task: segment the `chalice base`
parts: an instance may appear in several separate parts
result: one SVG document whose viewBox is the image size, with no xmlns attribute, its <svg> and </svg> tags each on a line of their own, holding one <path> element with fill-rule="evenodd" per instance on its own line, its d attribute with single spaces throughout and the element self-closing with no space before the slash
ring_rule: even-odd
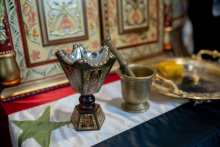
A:
<svg viewBox="0 0 220 147">
<path fill-rule="evenodd" d="M 72 115 L 71 118 L 71 122 L 72 122 L 74 127 L 76 130 L 77 131 L 85 131 L 100 130 L 105 119 L 105 116 L 99 104 L 95 103 L 95 107 L 93 109 L 89 110 L 82 109 L 78 106 L 80 105 L 76 105 Z"/>
<path fill-rule="evenodd" d="M 126 102 L 121 103 L 123 104 L 121 105 L 123 110 L 131 113 L 142 113 L 148 110 L 150 105 L 149 104 L 148 102 L 141 103 L 139 104 L 135 104 L 129 103 L 125 101 Z"/>
</svg>

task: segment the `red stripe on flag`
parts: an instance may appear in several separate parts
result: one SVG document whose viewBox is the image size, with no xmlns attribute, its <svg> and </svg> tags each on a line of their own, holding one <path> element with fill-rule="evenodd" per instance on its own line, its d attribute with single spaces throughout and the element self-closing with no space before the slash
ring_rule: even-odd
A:
<svg viewBox="0 0 220 147">
<path fill-rule="evenodd" d="M 65 87 L 54 90 L 40 94 L 32 96 L 31 96 L 27 98 L 22 99 L 9 102 L 2 104 L 7 114 L 9 115 L 13 113 L 17 112 L 34 107 L 47 103 L 58 100 L 60 99 L 76 93 L 77 92 L 73 91 L 71 86 L 66 86 L 68 87 Z M 107 84 L 118 80 L 121 78 L 116 74 L 112 74 L 107 77 L 104 83 L 105 84 Z"/>
</svg>

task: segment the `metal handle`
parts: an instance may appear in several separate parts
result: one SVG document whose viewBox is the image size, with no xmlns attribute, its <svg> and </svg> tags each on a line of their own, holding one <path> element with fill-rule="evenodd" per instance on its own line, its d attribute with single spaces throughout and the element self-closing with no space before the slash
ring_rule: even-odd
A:
<svg viewBox="0 0 220 147">
<path fill-rule="evenodd" d="M 193 53 L 192 58 L 193 59 L 195 59 L 202 60 L 202 56 L 203 54 L 207 54 L 213 57 L 214 58 L 220 57 L 220 53 L 216 50 L 212 51 L 208 50 L 200 50 L 195 56 Z"/>
<path fill-rule="evenodd" d="M 175 83 L 173 81 L 169 80 L 166 79 L 162 77 L 157 74 L 154 79 L 154 81 L 158 80 L 170 85 L 170 87 L 168 91 L 172 93 L 177 94 L 179 96 L 183 96 L 183 94 L 182 90 L 179 90 Z"/>
<path fill-rule="evenodd" d="M 117 60 L 119 63 L 121 68 L 123 68 L 125 72 L 128 76 L 136 77 L 134 73 L 132 71 L 127 65 L 127 63 L 120 54 L 116 48 L 111 41 L 111 38 L 109 37 L 103 41 L 110 49 L 112 53 L 116 56 Z"/>
</svg>

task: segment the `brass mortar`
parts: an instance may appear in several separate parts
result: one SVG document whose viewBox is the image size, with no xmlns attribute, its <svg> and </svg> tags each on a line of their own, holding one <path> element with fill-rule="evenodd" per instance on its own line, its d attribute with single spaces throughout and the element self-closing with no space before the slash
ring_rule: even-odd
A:
<svg viewBox="0 0 220 147">
<path fill-rule="evenodd" d="M 138 65 L 132 64 L 134 65 L 129 65 L 129 67 L 133 72 L 136 76 L 136 77 L 127 76 L 124 71 L 120 68 L 117 69 L 116 73 L 120 76 L 121 80 L 122 91 L 122 95 L 125 101 L 125 102 L 122 103 L 122 109 L 125 111 L 132 113 L 141 113 L 147 111 L 149 108 L 149 103 L 147 102 L 150 92 L 153 78 L 157 73 L 156 69 L 143 65 Z"/>
</svg>

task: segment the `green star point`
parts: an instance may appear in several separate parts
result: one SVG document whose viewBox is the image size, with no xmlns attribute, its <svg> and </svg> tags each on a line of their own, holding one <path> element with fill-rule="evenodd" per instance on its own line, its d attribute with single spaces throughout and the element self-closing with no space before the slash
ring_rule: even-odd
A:
<svg viewBox="0 0 220 147">
<path fill-rule="evenodd" d="M 17 145 L 18 143 L 18 147 L 21 147 L 23 141 L 24 141 L 29 138 L 34 138 L 36 142 L 37 142 L 43 147 L 49 147 L 51 131 L 52 131 L 65 125 L 71 123 L 70 121 L 62 122 L 50 122 L 50 107 L 51 106 L 47 107 L 43 114 L 36 120 L 34 121 L 12 121 L 16 126 L 20 128 L 23 132 L 19 135 Z"/>
</svg>

